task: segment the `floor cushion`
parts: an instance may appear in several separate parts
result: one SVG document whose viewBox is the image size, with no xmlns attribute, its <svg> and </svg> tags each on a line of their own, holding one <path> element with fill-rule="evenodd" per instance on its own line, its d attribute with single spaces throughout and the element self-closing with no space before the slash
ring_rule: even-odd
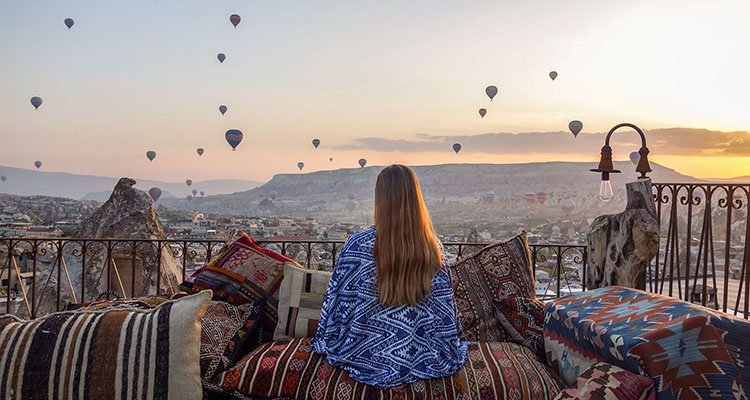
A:
<svg viewBox="0 0 750 400">
<path fill-rule="evenodd" d="M 525 232 L 508 241 L 492 244 L 485 247 L 475 254 L 450 267 L 455 299 L 463 331 L 463 338 L 470 341 L 504 341 L 507 337 L 497 320 L 493 300 L 513 295 L 535 299 L 535 289 L 531 262 L 526 233 Z"/>
<path fill-rule="evenodd" d="M 287 263 L 284 269 L 284 277 L 279 291 L 278 310 L 278 321 L 274 335 L 274 340 L 293 337 L 313 337 L 315 334 L 328 284 L 332 274 L 331 272 L 306 269 L 293 264 Z"/>
<path fill-rule="evenodd" d="M 507 333 L 517 333 L 511 337 L 521 339 L 519 343 L 529 348 L 535 352 L 541 357 L 545 357 L 544 346 L 544 304 L 538 300 L 512 296 L 494 300 L 496 307 L 498 320 L 500 324 Z"/>
<path fill-rule="evenodd" d="M 653 378 L 656 399 L 741 398 L 750 392 L 750 321 L 674 298 L 625 287 L 612 286 L 599 288 L 553 300 L 545 304 L 545 350 L 549 362 L 565 382 L 572 385 L 580 374 L 592 365 L 603 361 L 629 371 Z"/>
<path fill-rule="evenodd" d="M 565 386 L 532 351 L 515 343 L 482 343 L 476 342 L 470 343 L 468 362 L 455 376 L 421 381 L 395 388 L 377 388 L 359 383 L 350 378 L 348 373 L 324 362 L 325 357 L 313 352 L 308 337 L 265 344 L 243 358 L 237 365 L 217 376 L 211 386 L 216 390 L 239 397 L 311 399 L 321 400 L 330 399 L 342 400 L 353 399 L 496 399 L 541 400 L 554 398 Z"/>
<path fill-rule="evenodd" d="M 270 338 L 263 335 L 259 322 L 262 306 L 261 301 L 251 304 L 236 306 L 220 301 L 211 301 L 205 313 L 201 319 L 200 348 L 200 363 L 201 377 L 205 380 L 212 378 L 218 373 L 232 366 L 244 355 Z M 179 298 L 186 294 L 182 294 L 178 296 L 151 296 L 140 298 L 134 298 L 106 300 L 89 303 L 67 305 L 67 309 L 83 311 L 96 311 L 122 309 L 136 309 L 147 310 L 152 309 L 174 297 Z"/>
<path fill-rule="evenodd" d="M 573 400 L 577 399 L 588 400 L 607 400 L 611 399 L 626 400 L 648 400 L 655 399 L 655 394 L 653 390 L 653 381 L 648 377 L 632 373 L 613 365 L 601 362 L 593 365 L 579 376 L 574 387 L 564 389 L 554 400 Z"/>
<path fill-rule="evenodd" d="M 183 283 L 182 288 L 188 291 L 211 289 L 215 300 L 220 300 L 236 305 L 252 303 L 258 300 L 264 300 L 264 308 L 260 323 L 269 332 L 273 332 L 278 322 L 277 310 L 278 304 L 278 290 L 282 281 L 285 264 L 298 264 L 294 261 L 271 250 L 257 245 L 252 238 L 243 232 L 239 231 L 222 248 L 217 255 L 204 266 L 195 272 Z"/>
<path fill-rule="evenodd" d="M 205 291 L 197 294 L 165 302 L 150 310 L 119 309 L 94 311 L 66 311 L 27 321 L 8 315 L 0 317 L 0 383 L 0 399 L 50 398 L 66 397 L 100 399 L 129 398 L 200 399 L 202 395 L 199 371 L 200 320 L 209 304 L 212 293 Z"/>
</svg>

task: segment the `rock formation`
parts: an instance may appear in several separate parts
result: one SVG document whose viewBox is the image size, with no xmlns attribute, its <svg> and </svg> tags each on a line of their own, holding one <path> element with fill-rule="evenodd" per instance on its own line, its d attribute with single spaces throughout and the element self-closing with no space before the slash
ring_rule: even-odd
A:
<svg viewBox="0 0 750 400">
<path fill-rule="evenodd" d="M 117 239 L 111 242 L 87 242 L 84 277 L 83 268 L 82 243 L 68 241 L 61 252 L 68 270 L 77 301 L 91 301 L 108 292 L 118 297 L 141 296 L 157 293 L 157 276 L 160 281 L 158 286 L 161 293 L 175 292 L 182 278 L 182 269 L 168 244 L 159 249 L 156 243 L 128 241 L 135 239 L 166 239 L 165 232 L 152 205 L 150 197 L 144 192 L 134 188 L 135 180 L 121 177 L 110 197 L 92 216 L 82 223 L 76 238 Z M 57 294 L 57 268 L 46 268 L 37 277 L 37 300 L 39 304 L 37 315 L 55 311 Z M 60 307 L 74 300 L 66 276 L 62 274 Z M 81 284 L 85 280 L 85 298 L 81 299 Z M 112 247 L 108 258 L 107 245 Z"/>
<path fill-rule="evenodd" d="M 619 214 L 599 216 L 592 222 L 588 237 L 588 267 L 587 288 L 591 289 L 601 287 L 615 285 L 630 287 L 645 290 L 647 271 L 649 265 L 658 252 L 659 223 L 652 194 L 651 181 L 647 179 L 626 184 L 627 200 L 626 210 Z"/>
</svg>

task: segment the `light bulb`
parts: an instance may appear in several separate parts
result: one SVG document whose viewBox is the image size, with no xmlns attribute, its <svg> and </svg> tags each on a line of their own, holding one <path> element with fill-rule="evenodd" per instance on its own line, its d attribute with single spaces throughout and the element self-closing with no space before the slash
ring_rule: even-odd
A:
<svg viewBox="0 0 750 400">
<path fill-rule="evenodd" d="M 610 180 L 606 179 L 601 181 L 599 192 L 598 196 L 601 201 L 608 202 L 613 196 L 613 192 Z"/>
</svg>

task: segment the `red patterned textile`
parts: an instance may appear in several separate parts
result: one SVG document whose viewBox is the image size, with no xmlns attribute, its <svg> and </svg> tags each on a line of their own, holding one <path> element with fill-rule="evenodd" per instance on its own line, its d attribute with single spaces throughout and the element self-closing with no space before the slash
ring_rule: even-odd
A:
<svg viewBox="0 0 750 400">
<path fill-rule="evenodd" d="M 278 290 L 283 278 L 284 265 L 289 263 L 298 265 L 296 262 L 273 251 L 262 247 L 254 243 L 251 237 L 240 231 L 235 234 L 234 238 L 225 244 L 216 256 L 207 264 L 192 274 L 182 286 L 186 291 L 197 291 L 211 288 L 215 300 L 220 300 L 236 305 L 251 303 L 261 299 L 265 301 L 261 323 L 265 330 L 271 333 L 275 330 L 278 320 L 277 312 L 278 302 Z"/>
<path fill-rule="evenodd" d="M 544 358 L 544 304 L 539 300 L 511 296 L 501 299 L 495 299 L 495 304 L 497 308 L 499 321 L 502 327 L 508 332 L 514 331 L 517 332 L 522 340 L 521 344 L 529 348 Z"/>
<path fill-rule="evenodd" d="M 652 380 L 648 377 L 632 373 L 610 364 L 604 363 L 598 363 L 593 365 L 577 378 L 576 386 L 563 390 L 554 400 L 573 400 L 577 399 L 584 400 L 651 400 L 655 399 Z"/>
<path fill-rule="evenodd" d="M 208 386 L 212 389 L 243 398 L 290 398 L 303 400 L 392 399 L 496 399 L 541 400 L 554 398 L 565 386 L 533 352 L 515 343 L 470 343 L 468 362 L 458 373 L 450 377 L 420 381 L 395 388 L 378 388 L 359 383 L 350 378 L 347 373 L 324 362 L 325 357 L 311 351 L 310 339 L 299 338 L 291 340 L 265 344 L 246 356 L 233 367 L 220 375 Z"/>
<path fill-rule="evenodd" d="M 535 288 L 530 255 L 527 240 L 527 236 L 525 232 L 508 241 L 489 245 L 474 255 L 464 259 L 450 268 L 455 300 L 464 333 L 463 338 L 470 341 L 504 341 L 507 337 L 497 320 L 493 300 L 513 295 L 528 298 L 535 299 Z"/>
</svg>

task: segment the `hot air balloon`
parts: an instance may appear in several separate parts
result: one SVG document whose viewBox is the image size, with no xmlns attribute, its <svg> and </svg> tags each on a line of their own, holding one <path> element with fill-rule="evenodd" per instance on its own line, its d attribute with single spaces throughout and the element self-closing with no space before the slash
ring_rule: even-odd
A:
<svg viewBox="0 0 750 400">
<path fill-rule="evenodd" d="M 479 113 L 482 118 L 486 115 L 487 111 L 485 108 L 480 108 L 478 112 L 479 112 Z"/>
<path fill-rule="evenodd" d="M 304 162 L 298 162 L 297 165 L 298 169 L 301 171 L 304 167 Z"/>
<path fill-rule="evenodd" d="M 536 194 L 534 193 L 526 193 L 524 196 L 526 202 L 530 204 L 536 203 Z"/>
<path fill-rule="evenodd" d="M 191 179 L 187 179 L 185 182 L 188 187 L 190 187 L 192 185 L 193 181 Z"/>
<path fill-rule="evenodd" d="M 221 63 L 223 63 L 226 58 L 225 54 L 223 53 L 218 53 L 217 58 L 220 62 Z"/>
<path fill-rule="evenodd" d="M 315 148 L 319 148 L 318 147 L 320 144 L 320 140 L 316 138 L 312 140 L 312 143 Z"/>
<path fill-rule="evenodd" d="M 536 200 L 542 205 L 544 205 L 547 200 L 547 193 L 543 192 L 540 192 L 536 193 Z"/>
<path fill-rule="evenodd" d="M 219 108 L 220 113 L 223 115 L 227 112 L 228 109 L 226 105 L 220 105 Z"/>
<path fill-rule="evenodd" d="M 364 168 L 367 163 L 366 159 L 363 158 L 358 160 L 358 163 L 361 168 Z"/>
<path fill-rule="evenodd" d="M 459 143 L 454 143 L 452 147 L 455 153 L 458 154 L 462 147 L 463 146 Z"/>
<path fill-rule="evenodd" d="M 347 196 L 349 200 L 353 200 L 355 199 L 355 195 L 353 193 L 349 193 Z"/>
<path fill-rule="evenodd" d="M 154 151 L 147 151 L 146 154 L 146 156 L 149 161 L 153 161 L 154 160 L 156 156 L 156 152 Z"/>
<path fill-rule="evenodd" d="M 74 24 L 75 23 L 73 19 L 69 18 L 66 18 L 64 21 L 65 26 L 69 29 L 71 29 Z"/>
<path fill-rule="evenodd" d="M 243 134 L 240 130 L 236 129 L 231 129 L 225 132 L 225 137 L 226 141 L 227 141 L 234 151 L 236 151 L 236 147 L 240 144 L 243 138 Z"/>
<path fill-rule="evenodd" d="M 193 195 L 187 195 L 186 198 L 188 201 L 191 201 L 193 197 Z"/>
<path fill-rule="evenodd" d="M 574 137 L 578 137 L 577 136 L 581 131 L 583 127 L 582 121 L 574 120 L 569 122 L 569 130 L 573 133 Z"/>
<path fill-rule="evenodd" d="M 271 191 L 269 194 L 269 197 L 273 200 L 275 200 L 278 195 L 279 194 L 275 191 Z"/>
<path fill-rule="evenodd" d="M 0 175 L 0 179 L 3 183 L 4 182 L 7 180 L 7 177 L 4 175 Z"/>
<path fill-rule="evenodd" d="M 204 149 L 202 148 L 197 148 L 197 150 L 196 151 L 199 156 L 202 156 L 204 153 Z"/>
<path fill-rule="evenodd" d="M 558 75 L 558 73 L 557 72 L 553 70 L 554 71 L 549 72 L 549 77 L 554 81 Z"/>
<path fill-rule="evenodd" d="M 38 160 L 36 161 L 34 161 L 34 166 L 38 169 L 42 166 L 42 162 Z"/>
<path fill-rule="evenodd" d="M 576 207 L 576 203 L 570 198 L 565 198 L 567 199 L 563 199 L 560 203 L 560 206 L 564 212 L 568 213 L 572 212 L 575 208 Z"/>
<path fill-rule="evenodd" d="M 42 102 L 43 102 L 41 97 L 35 96 L 30 99 L 31 104 L 37 109 L 41 106 Z"/>
<path fill-rule="evenodd" d="M 198 192 L 198 190 L 196 189 L 192 189 L 192 191 L 191 191 L 194 197 Z"/>
<path fill-rule="evenodd" d="M 162 193 L 161 189 L 157 187 L 152 187 L 154 188 L 149 189 L 149 195 L 152 199 L 154 202 L 158 201 Z"/>
<path fill-rule="evenodd" d="M 333 162 L 333 158 L 332 157 L 328 159 L 330 160 L 328 161 Z"/>
<path fill-rule="evenodd" d="M 230 21 L 235 28 L 236 28 L 241 21 L 241 17 L 240 16 L 236 14 L 232 14 L 230 17 Z"/>
<path fill-rule="evenodd" d="M 354 200 L 348 200 L 346 203 L 346 207 L 349 212 L 351 212 L 355 210 L 358 205 L 358 203 Z"/>
<path fill-rule="evenodd" d="M 485 201 L 490 202 L 491 202 L 494 200 L 495 196 L 495 192 L 493 191 L 489 191 L 485 193 L 483 197 Z"/>
<path fill-rule="evenodd" d="M 203 197 L 205 195 L 205 191 L 201 191 L 199 192 L 201 197 Z"/>
<path fill-rule="evenodd" d="M 636 165 L 639 163 L 640 159 L 640 154 L 638 151 L 634 151 L 629 154 L 630 161 L 635 165 Z"/>
<path fill-rule="evenodd" d="M 492 85 L 486 87 L 485 91 L 486 95 L 490 98 L 491 102 L 498 92 L 498 88 L 496 86 Z"/>
</svg>

